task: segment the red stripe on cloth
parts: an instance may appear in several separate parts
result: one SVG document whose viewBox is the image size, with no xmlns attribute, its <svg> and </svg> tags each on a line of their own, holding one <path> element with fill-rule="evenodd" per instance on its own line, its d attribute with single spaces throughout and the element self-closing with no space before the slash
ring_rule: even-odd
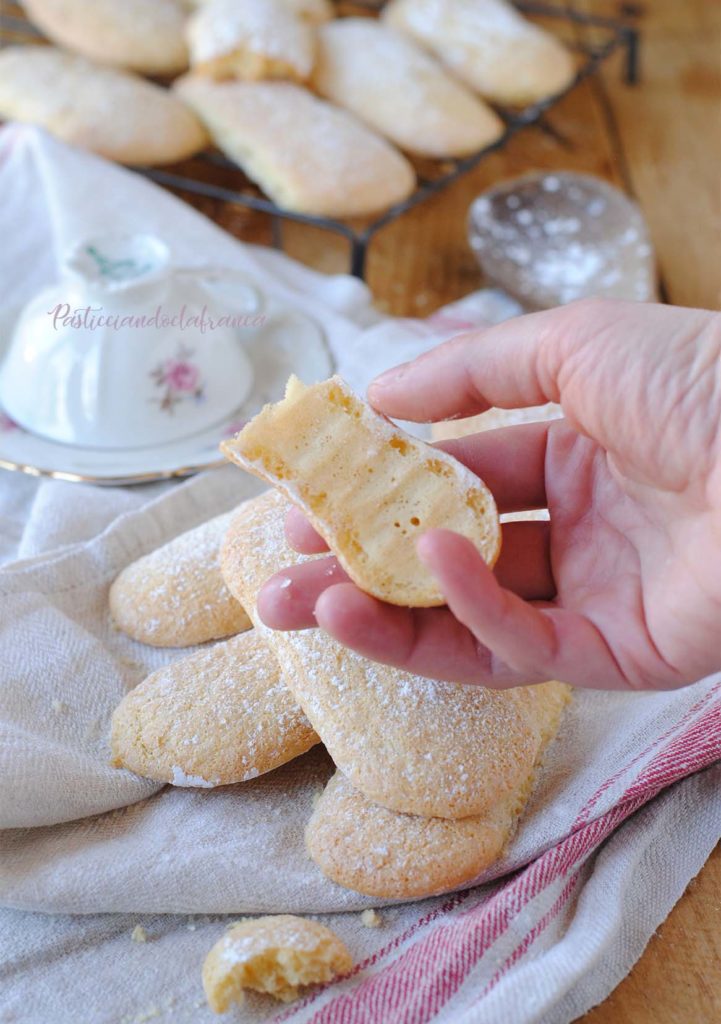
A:
<svg viewBox="0 0 721 1024">
<path fill-rule="evenodd" d="M 650 743 L 639 753 L 602 783 L 580 811 L 573 825 L 574 829 L 583 824 L 588 820 L 594 807 L 602 795 L 629 770 L 666 740 L 676 733 L 693 718 L 696 714 L 721 693 L 721 681 L 716 684 L 679 719 L 666 731 Z"/>
<path fill-rule="evenodd" d="M 582 863 L 615 828 L 665 786 L 707 766 L 721 756 L 721 705 L 709 710 L 656 756 L 625 791 L 619 803 L 600 817 L 583 825 L 533 862 L 492 897 L 447 923 L 441 924 L 428 936 L 419 940 L 382 970 L 361 982 L 353 992 L 339 994 L 313 1015 L 311 1024 L 425 1024 L 442 1009 L 487 951 L 505 931 L 521 910 L 551 883 Z M 401 938 L 371 959 L 376 963 L 407 939 Z M 319 992 L 278 1019 L 285 1020 L 317 998 Z M 454 906 L 437 913 L 438 918 L 449 915 Z M 407 930 L 406 937 L 414 932 L 417 925 Z"/>
<path fill-rule="evenodd" d="M 637 778 L 627 790 L 623 798 L 645 793 L 650 789 L 657 791 L 674 782 L 712 763 L 721 757 L 721 703 L 707 710 L 703 718 L 694 723 L 682 734 L 665 747 L 639 774 Z"/>
<path fill-rule="evenodd" d="M 476 1002 L 480 1002 L 495 986 L 505 973 L 521 959 L 535 941 L 564 908 L 574 892 L 580 879 L 580 869 L 571 875 L 555 902 L 526 935 L 499 969 L 490 980 Z"/>
<path fill-rule="evenodd" d="M 472 895 L 472 889 L 454 893 L 445 903 L 424 915 L 391 941 L 357 964 L 348 974 L 344 975 L 344 979 L 352 978 L 386 957 L 415 934 L 419 930 L 425 927 L 438 918 L 448 914 Z M 281 1024 L 316 1000 L 328 986 L 323 986 L 273 1018 L 272 1024 Z"/>
<path fill-rule="evenodd" d="M 581 863 L 617 825 L 644 801 L 640 797 L 620 807 L 613 808 L 602 818 L 591 822 L 548 851 L 476 911 L 437 927 L 432 934 L 417 942 L 381 971 L 362 982 L 353 992 L 340 994 L 312 1016 L 312 1024 L 410 1024 L 427 1024 L 457 991 L 484 954 L 505 931 L 520 910 L 553 881 Z"/>
</svg>

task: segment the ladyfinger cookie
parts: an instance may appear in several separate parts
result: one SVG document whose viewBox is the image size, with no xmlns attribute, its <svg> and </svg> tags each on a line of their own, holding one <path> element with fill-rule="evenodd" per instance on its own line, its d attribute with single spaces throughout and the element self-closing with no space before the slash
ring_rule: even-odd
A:
<svg viewBox="0 0 721 1024">
<path fill-rule="evenodd" d="M 319 799 L 305 831 L 305 841 L 310 856 L 326 877 L 340 885 L 366 895 L 387 899 L 406 899 L 421 898 L 458 888 L 476 879 L 500 857 L 516 820 L 511 796 L 497 803 L 484 815 L 453 820 L 398 813 L 370 802 L 341 772 L 336 772 Z"/>
<path fill-rule="evenodd" d="M 174 83 L 179 95 L 190 105 L 205 124 L 219 147 L 280 206 L 297 212 L 328 217 L 357 217 L 379 212 L 406 198 L 415 186 L 415 173 L 406 159 L 388 143 L 347 112 L 312 95 L 308 90 L 289 82 L 214 81 L 194 73 Z"/>
<path fill-rule="evenodd" d="M 188 12 L 182 0 L 74 0 L 22 0 L 22 4 L 30 20 L 54 43 L 96 61 L 150 75 L 172 75 L 182 72 L 188 66 L 188 56 L 183 30 Z"/>
<path fill-rule="evenodd" d="M 197 11 L 188 22 L 187 33 L 191 64 L 195 72 L 219 80 L 230 79 L 255 80 L 279 78 L 302 82 L 309 78 L 314 62 L 316 43 L 313 27 L 292 12 L 282 0 L 212 0 Z"/>
<path fill-rule="evenodd" d="M 251 622 L 243 608 L 231 594 L 224 582 L 219 565 L 219 550 L 223 536 L 232 518 L 232 513 L 226 513 L 184 533 L 126 567 L 112 584 L 109 595 L 111 615 L 118 628 L 137 641 L 157 647 L 185 647 L 239 633 L 250 628 Z"/>
<path fill-rule="evenodd" d="M 195 114 L 172 92 L 126 71 L 96 64 L 84 58 L 47 46 L 9 46 L 0 50 L 0 118 L 40 125 L 65 142 L 84 148 L 121 163 L 149 165 L 171 163 L 188 157 L 208 145 L 208 136 Z"/>
<path fill-rule="evenodd" d="M 430 56 L 406 36 L 372 18 L 341 18 L 328 23 L 318 30 L 318 50 L 311 84 L 321 95 L 351 111 L 377 131 L 406 151 L 428 157 L 464 156 L 489 145 L 503 133 L 503 123 L 495 112 L 450 75 Z"/>
<path fill-rule="evenodd" d="M 186 787 L 213 787 L 245 781 L 257 777 L 303 754 L 319 740 L 282 678 L 276 657 L 254 630 L 183 658 L 157 671 L 125 696 L 112 717 L 111 746 L 114 766 L 128 769 L 143 777 Z"/>
<path fill-rule="evenodd" d="M 316 921 L 291 915 L 277 915 L 248 920 L 235 925 L 216 944 L 205 959 L 202 972 L 203 986 L 211 1009 L 221 1014 L 230 1008 L 231 1003 L 243 1003 L 245 989 L 266 993 L 283 1002 L 291 1002 L 299 996 L 301 988 L 311 984 L 325 983 L 350 970 L 353 964 L 352 957 L 342 941 L 333 931 Z"/>
<path fill-rule="evenodd" d="M 317 630 L 286 632 L 268 630 L 257 617 L 256 600 L 261 586 L 274 573 L 303 559 L 288 547 L 284 533 L 285 500 L 274 490 L 245 503 L 233 518 L 221 548 L 221 569 L 230 590 L 244 603 L 262 636 L 277 656 L 285 680 L 338 767 L 369 800 L 395 811 L 427 817 L 458 818 L 482 815 L 498 803 L 524 792 L 551 728 L 559 720 L 570 691 L 563 683 L 549 682 L 533 687 L 499 690 L 430 680 L 364 659 Z"/>
<path fill-rule="evenodd" d="M 526 19 L 510 4 L 502 0 L 390 0 L 382 12 L 385 23 L 407 34 L 438 57 L 449 70 L 489 100 L 503 104 L 518 105 L 533 103 L 565 89 L 573 79 L 575 71 L 571 54 L 557 38 Z"/>
<path fill-rule="evenodd" d="M 362 402 L 338 376 L 308 387 L 291 377 L 283 401 L 266 407 L 233 438 L 220 444 L 224 454 L 239 466 L 270 482 L 305 513 L 353 581 L 366 592 L 391 604 L 423 607 L 445 604 L 444 595 L 416 553 L 415 540 L 426 528 L 441 527 L 456 531 L 472 541 L 489 564 L 493 565 L 500 549 L 500 525 L 493 497 L 480 479 L 451 456 L 410 436 Z"/>
</svg>

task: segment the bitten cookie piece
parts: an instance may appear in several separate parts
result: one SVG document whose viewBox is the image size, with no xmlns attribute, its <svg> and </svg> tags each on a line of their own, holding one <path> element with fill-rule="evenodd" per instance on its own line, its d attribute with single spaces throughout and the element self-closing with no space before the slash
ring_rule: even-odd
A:
<svg viewBox="0 0 721 1024">
<path fill-rule="evenodd" d="M 290 1002 L 297 998 L 301 987 L 326 982 L 349 971 L 353 964 L 351 955 L 341 940 L 331 930 L 317 922 L 290 915 L 278 915 L 246 921 L 230 929 L 211 950 L 204 963 L 202 971 L 203 986 L 211 1009 L 218 1013 L 224 1013 L 233 1002 L 242 1003 L 245 989 L 266 993 L 284 1002 Z"/>
<path fill-rule="evenodd" d="M 193 70 L 217 80 L 230 79 L 254 80 L 278 78 L 301 82 L 309 78 L 313 66 L 315 51 L 315 37 L 313 27 L 297 16 L 280 0 L 213 0 L 200 8 L 188 22 L 187 36 Z"/>
<path fill-rule="evenodd" d="M 520 105 L 539 101 L 562 90 L 570 84 L 574 75 L 574 64 L 570 53 L 557 38 L 526 19 L 505 0 L 393 0 L 384 7 L 383 17 L 386 24 L 406 33 L 437 56 L 451 71 L 486 98 L 502 104 Z"/>
<path fill-rule="evenodd" d="M 182 72 L 188 66 L 188 56 L 184 38 L 184 28 L 187 12 L 181 0 L 84 0 L 21 0 L 29 18 L 52 41 L 93 60 L 151 75 L 172 75 Z"/>
<path fill-rule="evenodd" d="M 221 149 L 280 206 L 298 212 L 321 216 L 354 217 L 376 213 L 406 198 L 415 186 L 415 173 L 405 157 L 350 114 L 313 96 L 308 90 L 289 82 L 215 82 L 200 75 L 189 75 L 174 83 L 180 96 L 196 111 Z"/>
<path fill-rule="evenodd" d="M 144 777 L 181 786 L 212 787 L 246 781 L 263 774 L 303 754 L 319 740 L 282 678 L 277 659 L 254 630 L 184 658 L 155 672 L 125 696 L 113 715 L 111 735 L 112 763 Z"/>
<path fill-rule="evenodd" d="M 326 877 L 345 887 L 370 896 L 393 899 L 421 898 L 457 888 L 471 882 L 499 858 L 516 822 L 512 797 L 501 800 L 483 816 L 452 820 L 397 813 L 372 803 L 349 782 L 341 772 L 336 772 L 317 803 L 305 832 L 306 846 L 311 857 Z"/>
<path fill-rule="evenodd" d="M 487 146 L 501 135 L 504 123 L 493 111 L 460 83 L 449 76 L 438 63 L 407 37 L 373 19 L 363 18 L 342 18 L 322 26 L 318 33 L 318 51 L 311 84 L 322 96 L 350 110 L 373 128 L 408 152 L 431 157 L 463 156 Z"/>
<path fill-rule="evenodd" d="M 127 72 L 95 64 L 82 57 L 44 46 L 11 46 L 0 50 L 0 118 L 27 122 L 42 126 L 65 142 L 84 148 L 121 163 L 149 165 L 171 163 L 185 158 L 207 146 L 208 136 L 194 113 L 172 92 Z"/>
<path fill-rule="evenodd" d="M 235 634 L 250 628 L 251 622 L 243 608 L 231 594 L 224 581 L 219 567 L 219 550 L 223 536 L 232 518 L 232 512 L 219 516 L 179 536 L 125 568 L 111 586 L 109 596 L 110 611 L 116 625 L 135 640 L 157 647 L 184 647 Z"/>
<path fill-rule="evenodd" d="M 354 582 L 365 592 L 392 604 L 419 607 L 443 605 L 446 601 L 435 580 L 417 556 L 415 541 L 423 530 L 441 526 L 470 538 L 488 563 L 493 566 L 500 548 L 500 524 L 493 497 L 483 482 L 453 457 L 406 434 L 359 399 L 338 376 L 308 387 L 292 376 L 283 401 L 263 408 L 235 437 L 221 444 L 222 453 L 240 466 L 273 484 L 304 512 Z"/>
<path fill-rule="evenodd" d="M 259 631 L 278 658 L 284 678 L 339 769 L 369 800 L 396 811 L 428 817 L 461 818 L 483 814 L 498 803 L 525 790 L 543 746 L 549 722 L 556 722 L 569 695 L 569 687 L 552 681 L 534 687 L 497 690 L 430 680 L 366 660 L 315 629 L 288 633 L 267 629 L 257 617 L 255 609 L 258 590 L 273 573 L 302 559 L 286 545 L 283 518 L 288 505 L 278 492 L 270 491 L 246 503 L 234 516 L 221 548 L 221 567 L 229 589 L 245 603 Z"/>
</svg>

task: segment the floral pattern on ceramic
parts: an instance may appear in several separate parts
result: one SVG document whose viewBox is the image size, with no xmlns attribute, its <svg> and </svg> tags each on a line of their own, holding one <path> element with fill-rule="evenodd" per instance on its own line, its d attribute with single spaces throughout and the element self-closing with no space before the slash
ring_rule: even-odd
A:
<svg viewBox="0 0 721 1024">
<path fill-rule="evenodd" d="M 110 450 L 92 446 L 58 444 L 15 424 L 0 402 L 0 468 L 22 471 L 33 475 L 56 476 L 64 480 L 114 486 L 185 476 L 201 470 L 227 465 L 218 448 L 219 441 L 238 432 L 265 402 L 278 400 L 282 396 L 288 376 L 294 372 L 310 383 L 329 377 L 335 367 L 319 325 L 306 315 L 269 297 L 267 318 L 255 328 L 244 331 L 243 342 L 252 364 L 254 384 L 252 391 L 223 421 L 209 425 L 204 431 L 167 443 Z M 170 424 L 183 423 L 189 412 L 206 408 L 213 403 L 207 387 L 205 402 L 186 401 L 178 409 L 178 415 L 170 416 L 148 401 L 149 396 L 161 393 L 148 373 L 155 366 L 177 357 L 178 332 L 164 357 L 152 359 L 146 367 L 141 398 L 150 413 Z M 0 357 L 4 338 L 10 338 L 17 314 L 0 309 Z M 187 370 L 170 367 L 172 382 L 189 387 L 195 383 Z M 189 357 L 180 361 L 197 364 L 197 358 Z"/>
<path fill-rule="evenodd" d="M 255 388 L 254 370 L 246 350 L 249 331 L 240 331 L 234 321 L 239 314 L 257 316 L 263 308 L 261 296 L 242 274 L 230 268 L 175 266 L 169 246 L 151 234 L 109 234 L 81 241 L 70 250 L 61 266 L 61 280 L 27 303 L 15 324 L 9 348 L 0 368 L 0 407 L 25 430 L 53 442 L 110 451 L 169 444 L 213 428 L 217 430 L 243 405 Z"/>
<path fill-rule="evenodd" d="M 5 433 L 21 429 L 17 423 L 6 414 L 0 410 L 0 432 Z"/>
<path fill-rule="evenodd" d="M 160 363 L 149 373 L 156 387 L 163 392 L 160 396 L 150 400 L 158 403 L 161 410 L 172 414 L 180 403 L 189 401 L 202 402 L 205 398 L 204 384 L 199 367 L 192 359 L 196 353 L 194 349 L 180 343 L 175 357 L 167 359 Z"/>
</svg>

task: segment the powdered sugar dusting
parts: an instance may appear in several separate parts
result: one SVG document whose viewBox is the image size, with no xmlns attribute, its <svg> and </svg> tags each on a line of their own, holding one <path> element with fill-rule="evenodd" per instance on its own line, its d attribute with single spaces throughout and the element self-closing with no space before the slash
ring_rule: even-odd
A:
<svg viewBox="0 0 721 1024">
<path fill-rule="evenodd" d="M 310 74 L 313 62 L 314 44 L 312 29 L 292 12 L 282 0 L 221 0 L 213 0 L 201 7 L 188 24 L 188 37 L 192 63 L 201 63 L 235 52 L 243 52 L 283 63 L 294 70 L 300 79 L 306 79 Z"/>
<path fill-rule="evenodd" d="M 301 754 L 318 741 L 309 723 L 281 677 L 277 661 L 255 630 L 182 659 L 154 673 L 126 696 L 113 716 L 112 743 L 115 760 L 141 775 L 181 786 L 215 786 L 251 780 Z"/>
<path fill-rule="evenodd" d="M 293 633 L 270 632 L 256 617 L 256 629 L 273 646 L 287 682 L 335 761 L 357 788 L 374 801 L 394 809 L 427 816 L 458 817 L 482 813 L 494 800 L 515 789 L 528 777 L 540 748 L 544 702 L 555 693 L 556 684 L 499 691 L 429 680 L 365 660 L 314 629 Z M 231 584 L 253 607 L 258 588 L 274 572 L 301 559 L 287 547 L 282 527 L 286 502 L 274 492 L 249 503 L 235 518 L 227 536 L 223 554 L 224 573 Z"/>
<path fill-rule="evenodd" d="M 172 767 L 172 773 L 171 784 L 178 787 L 189 787 L 212 788 L 219 784 L 219 780 L 210 781 L 196 775 L 188 775 L 177 765 Z"/>
<path fill-rule="evenodd" d="M 221 575 L 218 559 L 220 544 L 232 516 L 230 512 L 214 518 L 184 533 L 127 567 L 114 583 L 110 593 L 110 603 L 113 616 L 119 627 L 136 639 L 159 646 L 185 646 L 228 635 L 248 628 L 250 623 L 242 608 L 229 592 Z"/>
</svg>

